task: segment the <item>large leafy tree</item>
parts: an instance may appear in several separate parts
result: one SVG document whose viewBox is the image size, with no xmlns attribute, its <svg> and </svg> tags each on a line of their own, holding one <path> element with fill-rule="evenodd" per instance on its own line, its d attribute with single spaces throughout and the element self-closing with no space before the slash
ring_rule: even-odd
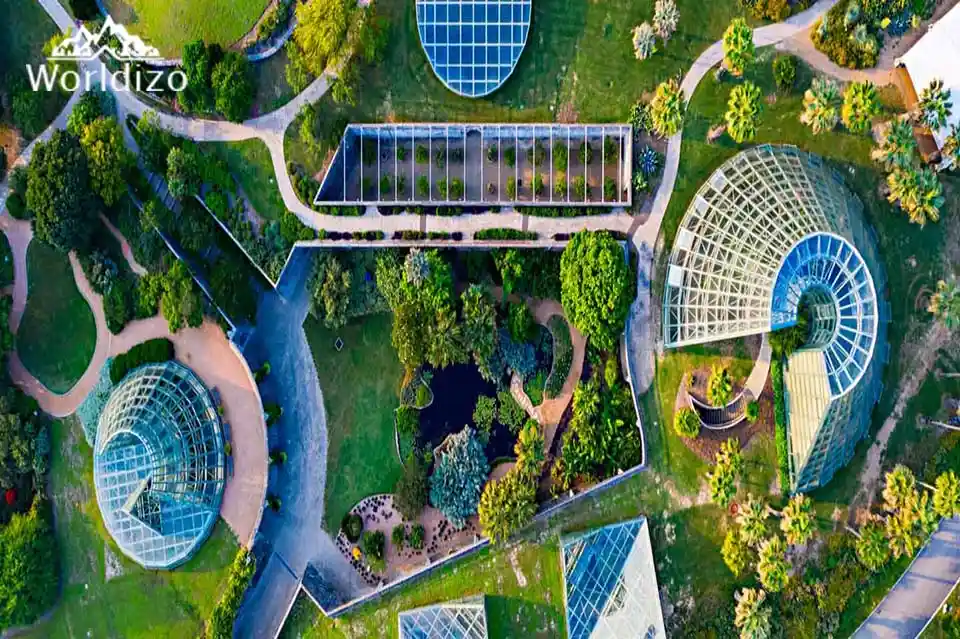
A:
<svg viewBox="0 0 960 639">
<path fill-rule="evenodd" d="M 4 398 L 0 403 L 0 489 L 7 490 L 16 486 L 20 477 L 31 471 L 35 452 L 35 439 L 40 427 L 36 422 L 29 418 L 23 416 L 12 410 L 8 401 Z"/>
<path fill-rule="evenodd" d="M 780 525 L 781 531 L 785 533 L 787 543 L 795 545 L 804 544 L 814 535 L 814 523 L 812 503 L 810 498 L 802 494 L 792 496 L 782 513 Z"/>
<path fill-rule="evenodd" d="M 635 27 L 632 32 L 635 57 L 639 60 L 645 60 L 656 52 L 656 34 L 653 27 L 648 22 L 645 22 Z"/>
<path fill-rule="evenodd" d="M 101 117 L 86 126 L 81 137 L 81 144 L 87 158 L 92 188 L 108 206 L 112 206 L 118 202 L 127 189 L 125 177 L 130 168 L 134 165 L 135 159 L 125 146 L 121 126 L 114 117 L 105 118 Z"/>
<path fill-rule="evenodd" d="M 921 121 L 932 130 L 936 130 L 945 126 L 952 112 L 951 90 L 944 87 L 943 80 L 938 78 L 931 81 L 928 86 L 923 89 L 920 96 L 918 105 Z"/>
<path fill-rule="evenodd" d="M 148 111 L 138 120 L 136 125 L 137 141 L 140 148 L 140 154 L 149 169 L 155 173 L 166 174 L 168 157 L 174 144 L 174 139 L 171 133 L 163 128 L 156 113 L 152 111 Z"/>
<path fill-rule="evenodd" d="M 326 326 L 333 328 L 340 328 L 346 324 L 349 301 L 352 284 L 352 276 L 349 270 L 344 269 L 339 259 L 334 254 L 323 254 L 322 260 L 318 266 L 316 281 L 311 302 L 316 313 L 322 318 Z"/>
<path fill-rule="evenodd" d="M 935 491 L 933 501 L 933 508 L 937 515 L 946 518 L 951 518 L 960 515 L 960 480 L 954 471 L 947 471 L 938 476 L 935 483 Z"/>
<path fill-rule="evenodd" d="M 934 171 L 928 168 L 901 168 L 897 167 L 887 177 L 887 183 L 889 190 L 888 200 L 892 203 L 896 203 L 906 213 L 911 222 L 923 226 L 928 221 L 935 222 L 939 220 L 940 210 L 945 202 L 942 185 Z"/>
<path fill-rule="evenodd" d="M 250 69 L 250 64 L 242 54 L 231 51 L 225 54 L 223 59 L 215 66 L 211 78 L 216 109 L 231 121 L 238 122 L 246 118 L 252 106 L 255 88 L 253 82 Z"/>
<path fill-rule="evenodd" d="M 810 88 L 804 93 L 803 106 L 800 116 L 801 122 L 811 127 L 814 133 L 817 134 L 834 129 L 840 117 L 838 109 L 840 101 L 839 85 L 832 80 L 822 77 L 818 77 L 813 80 Z"/>
<path fill-rule="evenodd" d="M 315 76 L 320 76 L 328 66 L 338 66 L 349 55 L 348 36 L 350 25 L 356 5 L 349 0 L 314 0 L 306 3 L 298 3 L 296 10 L 297 26 L 294 31 L 293 38 L 301 51 L 303 60 L 310 72 Z"/>
<path fill-rule="evenodd" d="M 439 459 L 433 474 L 430 478 L 430 502 L 443 513 L 455 528 L 462 529 L 466 524 L 466 519 L 476 513 L 482 489 L 488 475 L 489 467 L 483 448 L 476 438 L 472 428 L 466 426 L 462 431 L 449 437 L 447 441 L 447 448 L 439 454 Z"/>
<path fill-rule="evenodd" d="M 736 603 L 734 623 L 740 632 L 741 639 L 767 639 L 771 634 L 771 608 L 765 604 L 766 594 L 762 589 L 744 588 L 735 594 Z"/>
<path fill-rule="evenodd" d="M 475 284 L 464 291 L 461 296 L 463 319 L 463 332 L 464 344 L 471 353 L 478 366 L 483 366 L 496 350 L 497 337 L 496 311 L 490 297 L 484 288 Z"/>
<path fill-rule="evenodd" d="M 762 542 L 759 548 L 757 571 L 761 583 L 768 592 L 780 592 L 786 585 L 790 566 L 786 558 L 786 544 L 783 539 L 778 536 L 774 536 Z"/>
<path fill-rule="evenodd" d="M 680 16 L 675 0 L 656 0 L 654 11 L 653 23 L 654 29 L 658 36 L 662 38 L 664 42 L 668 41 L 677 28 Z"/>
<path fill-rule="evenodd" d="M 504 477 L 487 483 L 481 496 L 478 510 L 482 531 L 496 544 L 504 541 L 515 531 L 527 524 L 536 512 L 536 484 L 518 472 L 509 472 Z"/>
<path fill-rule="evenodd" d="M 874 117 L 879 113 L 880 107 L 879 97 L 875 86 L 869 81 L 851 83 L 844 92 L 844 99 L 841 114 L 843 123 L 852 132 L 862 132 L 868 130 Z"/>
<path fill-rule="evenodd" d="M 736 76 L 741 76 L 749 64 L 754 60 L 755 50 L 753 39 L 753 31 L 747 24 L 745 18 L 739 17 L 733 20 L 723 34 L 722 43 L 724 56 L 723 65 L 729 72 Z"/>
<path fill-rule="evenodd" d="M 861 527 L 855 547 L 857 555 L 862 564 L 872 571 L 876 571 L 883 567 L 890 559 L 890 546 L 888 542 L 883 524 L 878 521 L 869 521 Z"/>
<path fill-rule="evenodd" d="M 649 111 L 653 126 L 653 131 L 662 138 L 670 137 L 679 132 L 682 128 L 687 106 L 682 89 L 676 79 L 672 78 L 657 85 L 654 96 L 650 104 Z"/>
<path fill-rule="evenodd" d="M 762 110 L 761 98 L 762 94 L 760 88 L 751 82 L 747 81 L 742 84 L 734 87 L 729 94 L 728 107 L 725 116 L 728 131 L 732 138 L 738 143 L 751 140 L 755 137 Z"/>
<path fill-rule="evenodd" d="M 69 115 L 67 121 L 67 131 L 78 138 L 82 136 L 85 128 L 90 124 L 103 115 L 99 93 L 92 91 L 83 94 L 78 101 Z"/>
<path fill-rule="evenodd" d="M 0 533 L 0 605 L 0 626 L 7 628 L 31 624 L 55 603 L 58 592 L 58 558 L 49 505 L 37 499 L 28 512 L 23 514 L 15 513 Z"/>
<path fill-rule="evenodd" d="M 169 190 L 174 197 L 183 198 L 199 193 L 202 182 L 200 160 L 195 149 L 191 147 L 185 148 L 175 147 L 170 151 L 167 161 L 167 170 L 166 177 Z"/>
<path fill-rule="evenodd" d="M 737 521 L 741 528 L 741 533 L 746 543 L 752 546 L 758 546 L 768 532 L 767 523 L 768 513 L 767 506 L 763 499 L 750 494 L 740 506 L 736 516 Z"/>
<path fill-rule="evenodd" d="M 470 358 L 463 344 L 462 327 L 457 321 L 456 313 L 452 305 L 437 310 L 433 323 L 426 326 L 427 338 L 427 361 L 436 368 L 444 368 L 450 365 L 464 363 Z"/>
<path fill-rule="evenodd" d="M 907 119 L 895 119 L 881 127 L 878 144 L 871 153 L 871 157 L 882 164 L 889 170 L 896 168 L 906 168 L 914 166 L 917 147 L 913 132 L 913 127 Z"/>
<path fill-rule="evenodd" d="M 191 42 L 184 46 L 182 58 L 182 66 L 187 79 L 187 85 L 177 98 L 187 111 L 197 112 L 210 111 L 214 108 L 214 102 L 211 83 L 213 69 L 218 60 L 219 48 L 215 45 L 208 47 L 202 40 L 198 39 Z"/>
<path fill-rule="evenodd" d="M 721 553 L 725 563 L 737 579 L 741 577 L 752 560 L 753 554 L 749 546 L 744 540 L 738 529 L 732 529 L 726 533 L 723 544 L 721 549 Z"/>
<path fill-rule="evenodd" d="M 931 297 L 927 310 L 932 314 L 948 328 L 954 330 L 960 327 L 960 282 L 952 275 L 948 280 L 940 280 L 937 285 L 937 290 Z"/>
<path fill-rule="evenodd" d="M 575 234 L 564 251 L 561 260 L 561 300 L 567 316 L 580 331 L 602 350 L 612 350 L 623 331 L 633 296 L 632 276 L 622 248 L 608 232 L 583 232 Z"/>
<path fill-rule="evenodd" d="M 75 250 L 84 252 L 90 245 L 94 230 L 98 228 L 97 219 L 99 207 L 91 189 L 87 159 L 77 138 L 63 131 L 56 131 L 48 142 L 37 144 L 28 171 L 26 199 L 27 208 L 34 214 L 34 228 L 37 238 L 64 252 Z"/>
</svg>

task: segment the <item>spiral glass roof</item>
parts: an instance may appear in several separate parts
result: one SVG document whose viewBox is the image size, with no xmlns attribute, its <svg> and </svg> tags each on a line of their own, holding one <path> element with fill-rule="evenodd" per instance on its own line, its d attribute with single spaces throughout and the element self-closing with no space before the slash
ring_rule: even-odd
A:
<svg viewBox="0 0 960 639">
<path fill-rule="evenodd" d="M 225 481 L 225 458 L 221 422 L 209 392 L 193 372 L 177 362 L 142 366 L 132 372 L 115 388 L 100 417 L 94 449 L 94 480 L 98 503 L 106 527 L 124 554 L 146 568 L 170 569 L 188 560 L 208 535 L 217 519 Z"/>
<path fill-rule="evenodd" d="M 442 82 L 452 91 L 466 97 L 481 97 L 494 91 L 503 84 L 515 68 L 526 42 L 531 20 L 532 0 L 416 0 L 418 30 L 421 42 L 433 69 Z"/>
</svg>

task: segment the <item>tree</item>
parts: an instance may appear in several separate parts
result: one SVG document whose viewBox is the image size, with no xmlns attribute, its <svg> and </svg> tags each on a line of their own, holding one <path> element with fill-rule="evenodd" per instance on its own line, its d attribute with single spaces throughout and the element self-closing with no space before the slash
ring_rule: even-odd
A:
<svg viewBox="0 0 960 639">
<path fill-rule="evenodd" d="M 751 82 L 747 81 L 734 87 L 729 94 L 728 107 L 725 116 L 728 132 L 737 143 L 742 143 L 755 137 L 762 110 L 761 100 L 762 94 L 761 89 Z"/>
<path fill-rule="evenodd" d="M 56 131 L 48 142 L 38 142 L 28 170 L 26 200 L 27 208 L 34 214 L 34 228 L 37 238 L 64 252 L 74 250 L 85 252 L 89 246 L 94 232 L 99 226 L 98 216 L 99 208 L 91 190 L 87 160 L 78 139 L 63 131 Z"/>
<path fill-rule="evenodd" d="M 58 596 L 59 566 L 56 543 L 48 505 L 37 497 L 27 514 L 14 513 L 7 525 L 0 530 L 0 619 L 0 626 L 7 628 L 31 624 L 54 604 Z"/>
<path fill-rule="evenodd" d="M 124 143 L 121 126 L 114 117 L 105 118 L 101 117 L 85 127 L 81 139 L 81 144 L 87 158 L 91 186 L 108 207 L 117 204 L 127 189 L 125 177 L 130 168 L 135 164 L 135 159 Z"/>
<path fill-rule="evenodd" d="M 450 365 L 464 363 L 469 360 L 469 355 L 463 344 L 462 329 L 461 325 L 457 323 L 456 313 L 452 306 L 446 306 L 436 311 L 433 322 L 426 327 L 427 337 L 427 361 L 436 368 L 444 368 Z"/>
<path fill-rule="evenodd" d="M 856 82 L 849 85 L 844 93 L 844 101 L 842 109 L 842 121 L 847 128 L 854 132 L 862 132 L 869 129 L 874 116 L 878 114 L 880 109 L 880 103 L 876 88 L 870 81 Z"/>
<path fill-rule="evenodd" d="M 913 166 L 917 147 L 913 132 L 913 128 L 909 121 L 904 119 L 896 119 L 883 126 L 880 130 L 878 145 L 871 151 L 871 157 L 882 164 L 889 170 L 896 168 L 907 168 Z"/>
<path fill-rule="evenodd" d="M 916 499 L 916 480 L 912 471 L 901 463 L 885 475 L 885 485 L 882 493 L 885 509 L 890 512 L 896 512 L 907 507 L 912 500 Z"/>
<path fill-rule="evenodd" d="M 745 416 L 748 422 L 752 424 L 757 422 L 759 415 L 759 403 L 755 400 L 748 402 L 745 408 Z"/>
<path fill-rule="evenodd" d="M 612 350 L 624 329 L 633 296 L 632 276 L 621 246 L 608 232 L 583 232 L 574 235 L 563 251 L 560 268 L 561 284 L 561 300 L 567 316 L 578 329 L 601 350 Z"/>
<path fill-rule="evenodd" d="M 920 121 L 926 126 L 933 130 L 939 129 L 945 126 L 952 113 L 951 90 L 945 88 L 942 79 L 935 78 L 921 92 L 918 107 L 920 115 Z"/>
<path fill-rule="evenodd" d="M 536 512 L 536 484 L 526 478 L 519 472 L 508 472 L 504 477 L 487 483 L 481 496 L 478 510 L 483 533 L 490 538 L 493 543 L 502 543 L 514 532 L 528 523 Z"/>
<path fill-rule="evenodd" d="M 428 502 L 428 486 L 427 467 L 420 455 L 414 453 L 407 458 L 400 476 L 394 489 L 393 503 L 405 520 L 416 520 Z"/>
<path fill-rule="evenodd" d="M 202 322 L 202 303 L 191 275 L 183 262 L 177 259 L 167 273 L 147 274 L 141 278 L 138 288 L 138 302 L 140 316 L 148 316 L 153 314 L 159 306 L 171 332 L 178 332 L 185 322 L 189 327 L 198 327 Z"/>
<path fill-rule="evenodd" d="M 763 499 L 749 494 L 740 506 L 735 519 L 741 527 L 741 533 L 745 542 L 752 546 L 757 546 L 767 534 L 767 521 L 768 513 L 767 506 Z"/>
<path fill-rule="evenodd" d="M 954 471 L 946 471 L 938 476 L 935 483 L 935 489 L 933 501 L 933 508 L 937 515 L 944 518 L 951 518 L 960 515 L 960 480 Z"/>
<path fill-rule="evenodd" d="M 41 134 L 46 125 L 44 117 L 43 92 L 33 91 L 22 78 L 16 77 L 9 89 L 9 93 L 12 97 L 11 102 L 11 115 L 15 128 L 19 130 L 22 136 L 26 138 L 34 138 Z"/>
<path fill-rule="evenodd" d="M 727 368 L 714 365 L 711 370 L 707 386 L 707 398 L 712 405 L 720 407 L 725 406 L 732 400 L 733 386 Z"/>
<path fill-rule="evenodd" d="M 304 63 L 314 76 L 320 76 L 328 66 L 338 66 L 349 55 L 348 42 L 348 31 L 354 5 L 347 0 L 313 0 L 307 3 L 298 3 L 296 9 L 297 25 L 292 36 L 302 53 Z"/>
<path fill-rule="evenodd" d="M 942 156 L 946 159 L 952 162 L 955 167 L 960 165 L 960 125 L 954 123 L 950 129 L 950 133 L 946 136 L 943 147 L 941 149 Z"/>
<path fill-rule="evenodd" d="M 0 489 L 6 490 L 16 487 L 21 476 L 31 471 L 35 450 L 35 438 L 40 429 L 39 425 L 31 419 L 22 416 L 11 409 L 9 401 L 5 397 L 0 402 Z"/>
<path fill-rule="evenodd" d="M 726 533 L 722 547 L 721 553 L 725 563 L 735 577 L 739 579 L 744 573 L 752 558 L 752 552 L 750 548 L 746 543 L 738 530 L 735 528 Z"/>
<path fill-rule="evenodd" d="M 169 191 L 174 197 L 183 198 L 199 193 L 201 185 L 201 177 L 199 160 L 194 149 L 183 149 L 175 146 L 170 152 L 167 161 L 167 171 L 166 175 Z"/>
<path fill-rule="evenodd" d="M 512 432 L 519 432 L 527 420 L 527 415 L 523 408 L 519 405 L 508 390 L 503 390 L 498 393 L 498 397 L 499 407 L 497 413 L 499 422 L 508 428 Z"/>
<path fill-rule="evenodd" d="M 856 553 L 861 563 L 870 570 L 875 572 L 884 566 L 890 559 L 890 548 L 883 525 L 877 521 L 870 521 L 862 526 L 856 544 Z"/>
<path fill-rule="evenodd" d="M 720 450 L 717 454 L 715 465 L 707 474 L 708 482 L 711 492 L 711 501 L 722 508 L 729 506 L 736 492 L 738 483 L 743 467 L 743 457 L 740 451 L 739 442 L 735 439 L 731 438 L 721 444 Z"/>
<path fill-rule="evenodd" d="M 350 271 L 344 269 L 339 259 L 334 254 L 325 254 L 322 262 L 318 267 L 318 276 L 312 299 L 313 305 L 326 326 L 333 328 L 340 328 L 346 324 L 352 284 L 352 276 Z"/>
<path fill-rule="evenodd" d="M 332 82 L 330 89 L 330 93 L 331 97 L 336 104 L 344 104 L 352 106 L 356 104 L 355 90 L 359 79 L 359 73 L 355 62 L 348 60 L 343 63 L 340 73 Z"/>
<path fill-rule="evenodd" d="M 795 494 L 789 501 L 783 511 L 780 526 L 781 531 L 785 533 L 787 543 L 794 545 L 805 544 L 814 534 L 814 515 L 810 498 L 802 494 Z"/>
<path fill-rule="evenodd" d="M 485 289 L 481 286 L 474 284 L 464 291 L 461 297 L 463 321 L 463 338 L 465 347 L 470 350 L 477 365 L 482 367 L 495 352 L 497 344 L 497 335 L 496 312 L 493 303 Z"/>
<path fill-rule="evenodd" d="M 652 26 L 648 22 L 645 22 L 635 27 L 632 32 L 635 57 L 639 60 L 645 60 L 656 52 L 656 35 Z"/>
<path fill-rule="evenodd" d="M 739 17 L 733 20 L 723 34 L 722 42 L 724 58 L 723 65 L 729 72 L 736 76 L 741 76 L 747 67 L 754 59 L 755 51 L 753 40 L 753 31 L 747 24 L 745 18 Z"/>
<path fill-rule="evenodd" d="M 810 88 L 804 93 L 803 108 L 800 115 L 800 121 L 810 127 L 817 134 L 834 129 L 839 119 L 838 107 L 840 100 L 839 86 L 832 80 L 822 77 L 818 77 L 813 80 Z"/>
<path fill-rule="evenodd" d="M 913 556 L 921 546 L 922 540 L 918 534 L 916 516 L 912 508 L 906 508 L 887 516 L 885 520 L 886 536 L 889 546 L 894 557 Z"/>
<path fill-rule="evenodd" d="M 653 21 L 653 26 L 656 34 L 662 38 L 664 42 L 668 41 L 677 28 L 680 15 L 676 4 L 674 0 L 656 0 Z"/>
<path fill-rule="evenodd" d="M 147 111 L 137 122 L 136 127 L 137 139 L 140 150 L 140 154 L 148 168 L 155 173 L 166 174 L 168 157 L 174 142 L 172 134 L 161 126 L 159 118 L 155 112 Z"/>
<path fill-rule="evenodd" d="M 932 314 L 949 329 L 954 330 L 960 327 L 960 284 L 955 276 L 951 276 L 948 280 L 940 280 L 937 285 L 937 291 L 931 297 L 927 310 Z"/>
<path fill-rule="evenodd" d="M 545 459 L 544 448 L 544 437 L 539 423 L 535 420 L 529 419 L 521 430 L 514 448 L 514 452 L 517 458 L 515 469 L 524 479 L 534 484 L 539 476 Z"/>
<path fill-rule="evenodd" d="M 699 435 L 701 424 L 699 416 L 695 410 L 689 407 L 683 407 L 676 411 L 674 415 L 674 430 L 679 436 L 687 438 L 695 438 Z"/>
<path fill-rule="evenodd" d="M 897 167 L 887 177 L 887 183 L 889 190 L 888 201 L 895 203 L 906 213 L 911 222 L 923 226 L 928 221 L 935 222 L 939 220 L 940 210 L 944 203 L 943 188 L 935 172 L 928 168 L 901 168 Z"/>
<path fill-rule="evenodd" d="M 434 507 L 438 508 L 456 529 L 462 529 L 466 524 L 467 517 L 476 513 L 482 487 L 486 481 L 489 469 L 483 448 L 475 437 L 473 429 L 466 427 L 446 440 L 447 448 L 439 453 L 439 461 L 430 480 L 430 501 Z"/>
<path fill-rule="evenodd" d="M 683 92 L 676 79 L 670 79 L 658 85 L 650 105 L 650 115 L 655 133 L 662 138 L 670 137 L 679 132 L 682 127 L 686 111 L 686 104 Z"/>
<path fill-rule="evenodd" d="M 473 420 L 476 427 L 482 438 L 489 436 L 493 423 L 497 417 L 496 403 L 493 397 L 483 395 L 477 398 L 477 402 L 473 414 Z"/>
<path fill-rule="evenodd" d="M 83 94 L 77 102 L 67 119 L 67 131 L 76 137 L 80 138 L 83 134 L 85 128 L 90 124 L 103 115 L 100 98 L 97 92 L 90 91 Z"/>
<path fill-rule="evenodd" d="M 520 302 L 511 302 L 509 306 L 507 326 L 511 337 L 515 342 L 522 343 L 528 341 L 533 330 L 534 326 L 534 320 L 528 306 L 522 301 Z"/>
<path fill-rule="evenodd" d="M 782 538 L 775 536 L 762 542 L 759 549 L 757 570 L 761 583 L 768 592 L 780 592 L 786 586 L 790 565 L 786 558 L 786 544 Z"/>
<path fill-rule="evenodd" d="M 289 40 L 284 47 L 287 54 L 288 62 L 285 68 L 285 76 L 288 84 L 295 94 L 300 94 L 309 86 L 314 77 L 308 67 L 303 53 L 295 41 Z"/>
<path fill-rule="evenodd" d="M 250 64 L 244 55 L 233 51 L 228 51 L 214 69 L 212 75 L 212 84 L 216 109 L 231 121 L 239 122 L 246 118 L 250 111 L 253 101 L 255 89 L 250 70 Z"/>
<path fill-rule="evenodd" d="M 760 589 L 744 588 L 735 594 L 736 603 L 734 623 L 740 632 L 740 639 L 767 639 L 771 633 L 771 609 L 765 605 L 766 592 Z"/>
<path fill-rule="evenodd" d="M 215 62 L 214 56 L 220 53 L 219 48 L 215 45 L 208 47 L 201 38 L 184 45 L 182 57 L 182 66 L 187 79 L 187 85 L 178 97 L 179 101 L 188 112 L 202 112 L 214 110 L 214 103 L 211 84 L 211 78 Z"/>
<path fill-rule="evenodd" d="M 797 62 L 794 56 L 787 54 L 783 54 L 775 57 L 773 61 L 773 69 L 775 82 L 778 89 L 782 92 L 788 92 L 793 88 L 796 78 Z"/>
</svg>

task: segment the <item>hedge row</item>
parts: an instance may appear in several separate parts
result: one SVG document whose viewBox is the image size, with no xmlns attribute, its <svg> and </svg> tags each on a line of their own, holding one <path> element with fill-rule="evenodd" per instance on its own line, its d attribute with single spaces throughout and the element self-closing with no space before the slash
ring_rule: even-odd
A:
<svg viewBox="0 0 960 639">
<path fill-rule="evenodd" d="M 492 229 L 485 229 L 477 232 L 474 236 L 478 240 L 536 240 L 538 236 L 536 232 L 507 228 L 494 228 Z"/>
<path fill-rule="evenodd" d="M 774 395 L 775 437 L 779 470 L 779 479 L 781 494 L 786 495 L 790 491 L 789 460 L 786 427 L 786 411 L 783 375 L 784 361 L 779 358 L 773 358 L 771 373 Z"/>
<path fill-rule="evenodd" d="M 115 386 L 132 370 L 144 364 L 165 362 L 174 358 L 174 344 L 167 338 L 158 338 L 144 342 L 117 356 L 110 363 L 110 379 Z"/>
<path fill-rule="evenodd" d="M 385 239 L 387 235 L 382 231 L 356 231 L 352 233 L 348 232 L 329 231 L 322 229 L 317 232 L 317 239 L 322 240 L 345 241 L 354 240 L 359 241 L 363 240 L 368 241 L 376 241 Z"/>
<path fill-rule="evenodd" d="M 561 315 L 555 315 L 549 318 L 547 325 L 553 337 L 554 352 L 551 370 L 545 386 L 546 397 L 552 398 L 557 397 L 562 390 L 568 376 L 572 361 L 573 349 L 569 325 Z"/>
<path fill-rule="evenodd" d="M 238 552 L 232 565 L 226 590 L 215 608 L 207 625 L 205 635 L 206 639 L 232 639 L 235 621 L 243 596 L 253 577 L 256 567 L 255 559 L 245 548 L 241 548 Z"/>
<path fill-rule="evenodd" d="M 402 231 L 395 231 L 391 237 L 395 240 L 406 240 L 410 241 L 414 240 L 446 240 L 461 241 L 463 238 L 463 233 L 459 232 L 445 232 L 435 231 L 427 232 L 412 230 L 406 230 Z"/>
</svg>

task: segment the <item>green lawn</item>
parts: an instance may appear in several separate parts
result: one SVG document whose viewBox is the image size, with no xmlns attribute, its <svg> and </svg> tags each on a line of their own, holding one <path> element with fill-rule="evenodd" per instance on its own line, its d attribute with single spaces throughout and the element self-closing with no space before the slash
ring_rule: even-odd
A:
<svg viewBox="0 0 960 639">
<path fill-rule="evenodd" d="M 71 418 L 54 424 L 52 431 L 52 450 L 49 493 L 53 496 L 63 579 L 63 594 L 49 618 L 31 629 L 27 636 L 47 639 L 99 637 L 170 639 L 199 635 L 203 624 L 220 595 L 238 546 L 228 527 L 221 520 L 196 556 L 182 567 L 170 572 L 144 570 L 123 556 L 105 531 L 93 489 L 91 448 L 85 442 L 79 422 Z M 108 547 L 122 562 L 122 575 L 105 581 L 105 552 Z"/>
<path fill-rule="evenodd" d="M 179 58 L 183 45 L 200 37 L 208 43 L 217 43 L 225 47 L 234 44 L 253 27 L 269 3 L 265 0 L 167 0 L 163 3 L 152 0 L 106 0 L 106 5 L 112 16 L 149 44 L 158 48 L 163 56 Z"/>
<path fill-rule="evenodd" d="M 16 340 L 18 354 L 26 369 L 53 392 L 63 393 L 71 389 L 83 374 L 91 360 L 96 344 L 96 329 L 92 311 L 77 289 L 70 263 L 66 256 L 37 240 L 29 244 L 27 259 L 29 289 L 27 302 Z"/>
<path fill-rule="evenodd" d="M 239 142 L 207 143 L 202 145 L 203 149 L 211 150 L 226 162 L 231 173 L 239 183 L 249 201 L 261 217 L 270 221 L 279 221 L 286 209 L 277 186 L 270 153 L 265 144 L 259 138 Z"/>
<path fill-rule="evenodd" d="M 399 404 L 399 389 L 403 370 L 391 343 L 391 315 L 379 314 L 353 321 L 342 329 L 334 331 L 327 329 L 310 316 L 304 326 L 316 364 L 326 412 L 328 439 L 327 466 L 332 471 L 327 474 L 324 519 L 326 529 L 335 533 L 343 516 L 362 498 L 377 493 L 392 492 L 402 468 L 396 451 L 394 421 L 394 410 Z M 339 353 L 334 347 L 337 337 L 343 338 L 344 348 Z"/>
<path fill-rule="evenodd" d="M 631 0 L 608 0 L 604 2 L 569 2 L 565 0 L 539 0 L 534 3 L 532 24 L 528 42 L 513 74 L 499 90 L 484 99 L 463 98 L 446 89 L 433 73 L 418 38 L 414 2 L 385 2 L 380 9 L 390 21 L 387 52 L 383 64 L 361 68 L 355 107 L 335 104 L 329 94 L 318 103 L 321 124 L 316 136 L 323 141 L 321 154 L 336 144 L 345 122 L 414 121 L 504 121 L 537 122 L 577 119 L 582 122 L 627 121 L 630 106 L 659 82 L 688 68 L 700 53 L 720 37 L 731 19 L 742 12 L 735 0 L 718 0 L 706 3 L 695 0 L 677 0 L 681 16 L 679 28 L 665 48 L 648 61 L 637 61 L 633 55 L 631 31 L 638 23 L 652 18 L 653 3 L 638 3 Z M 304 165 L 314 174 L 321 169 L 322 157 L 312 156 L 298 140 L 298 123 L 287 130 L 287 158 Z"/>
</svg>

